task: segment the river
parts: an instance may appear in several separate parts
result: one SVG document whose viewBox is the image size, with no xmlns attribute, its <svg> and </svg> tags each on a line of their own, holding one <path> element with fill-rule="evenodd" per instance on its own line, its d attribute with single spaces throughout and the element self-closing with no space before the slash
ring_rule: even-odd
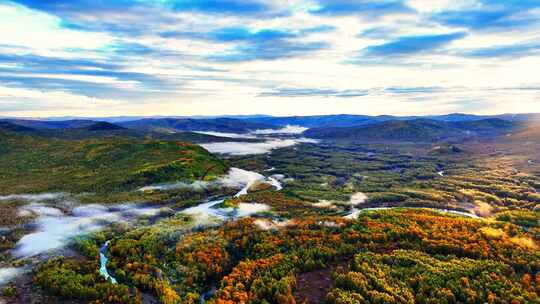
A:
<svg viewBox="0 0 540 304">
<path fill-rule="evenodd" d="M 185 209 L 179 212 L 184 214 L 189 215 L 195 220 L 198 226 L 207 226 L 217 221 L 233 220 L 238 218 L 247 217 L 257 213 L 268 211 L 271 209 L 268 205 L 257 203 L 239 203 L 236 208 L 221 208 L 220 206 L 226 198 L 224 199 L 215 200 L 200 204 L 196 206 Z M 281 183 L 274 177 L 265 177 L 254 172 L 250 176 L 242 189 L 235 194 L 234 197 L 238 197 L 247 194 L 249 189 L 253 184 L 262 180 L 274 186 L 277 191 L 281 190 L 283 187 Z M 116 279 L 110 275 L 107 266 L 108 259 L 106 255 L 110 240 L 109 240 L 101 247 L 100 254 L 100 272 L 101 276 L 109 280 L 113 283 L 116 283 Z"/>
</svg>

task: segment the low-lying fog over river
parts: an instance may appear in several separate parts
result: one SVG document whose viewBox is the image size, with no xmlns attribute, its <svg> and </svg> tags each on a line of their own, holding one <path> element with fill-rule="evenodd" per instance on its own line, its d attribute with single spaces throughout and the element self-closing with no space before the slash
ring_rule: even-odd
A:
<svg viewBox="0 0 540 304">
<path fill-rule="evenodd" d="M 213 143 L 202 144 L 200 145 L 212 153 L 236 155 L 265 154 L 271 151 L 271 150 L 293 146 L 300 143 L 317 143 L 315 139 L 302 138 L 296 139 L 269 139 L 264 142 L 227 142 Z"/>
<path fill-rule="evenodd" d="M 0 196 L 0 201 L 20 201 L 26 203 L 20 207 L 18 211 L 21 216 L 32 216 L 36 217 L 29 225 L 31 232 L 22 237 L 11 252 L 12 256 L 18 259 L 28 258 L 50 253 L 62 248 L 74 237 L 87 234 L 104 228 L 109 225 L 116 222 L 131 222 L 142 216 L 168 216 L 176 212 L 164 205 L 156 206 L 126 203 L 113 205 L 102 205 L 98 204 L 80 205 L 70 195 L 63 193 L 45 193 L 37 194 Z M 167 190 L 179 187 L 191 187 L 203 189 L 207 187 L 223 187 L 239 189 L 237 196 L 247 193 L 250 186 L 259 181 L 264 181 L 272 185 L 277 191 L 283 187 L 275 177 L 266 177 L 258 173 L 235 168 L 231 168 L 228 174 L 213 182 L 175 183 L 149 186 L 139 189 L 139 191 L 156 191 Z M 221 199 L 203 203 L 179 212 L 193 216 L 198 225 L 202 226 L 219 221 L 249 216 L 261 212 L 270 211 L 269 205 L 254 203 L 240 203 L 238 208 L 220 208 L 219 205 L 225 200 Z M 0 285 L 7 283 L 25 270 L 26 268 L 0 267 Z"/>
<path fill-rule="evenodd" d="M 53 206 L 47 206 L 39 204 L 31 204 L 20 208 L 21 212 L 31 212 L 39 216 L 35 222 L 36 231 L 22 237 L 17 244 L 15 250 L 11 253 L 16 257 L 22 258 L 34 256 L 55 249 L 61 248 L 72 237 L 98 230 L 114 222 L 129 221 L 140 216 L 152 216 L 168 210 L 158 207 L 148 207 L 126 204 L 111 206 L 105 206 L 96 204 L 79 206 L 74 207 L 70 213 L 66 214 L 61 210 Z"/>
<path fill-rule="evenodd" d="M 289 125 L 281 129 L 271 129 L 257 130 L 244 134 L 231 133 L 211 132 L 196 132 L 198 133 L 235 139 L 260 139 L 262 142 L 237 142 L 233 140 L 229 142 L 221 142 L 201 144 L 204 148 L 213 153 L 236 155 L 262 154 L 267 153 L 275 149 L 289 147 L 301 143 L 317 143 L 317 140 L 297 136 L 308 129 L 300 126 Z"/>
</svg>

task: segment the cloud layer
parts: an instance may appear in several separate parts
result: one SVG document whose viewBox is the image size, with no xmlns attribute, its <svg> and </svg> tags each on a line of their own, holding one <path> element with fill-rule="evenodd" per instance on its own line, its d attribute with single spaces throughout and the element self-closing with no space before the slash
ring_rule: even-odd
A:
<svg viewBox="0 0 540 304">
<path fill-rule="evenodd" d="M 535 76 L 540 62 L 540 2 L 536 0 L 513 1 L 489 0 L 428 1 L 418 0 L 292 0 L 184 0 L 150 1 L 128 0 L 95 1 L 85 0 L 64 1 L 10 0 L 0 4 L 0 109 L 0 115 L 28 116 L 175 115 L 255 114 L 294 115 L 340 113 L 375 114 L 432 114 L 458 111 L 484 113 L 540 111 L 537 90 L 515 92 L 506 88 L 540 86 Z M 414 88 L 438 87 L 428 97 Z M 458 94 L 456 88 L 462 88 L 474 94 Z M 401 88 L 399 93 L 387 91 L 388 88 Z M 497 94 L 484 89 L 488 87 L 498 90 Z"/>
</svg>

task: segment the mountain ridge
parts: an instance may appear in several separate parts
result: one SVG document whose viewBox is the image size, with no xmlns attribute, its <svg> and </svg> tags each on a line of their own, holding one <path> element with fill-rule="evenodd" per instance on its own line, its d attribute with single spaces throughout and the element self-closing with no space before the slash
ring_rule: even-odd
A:
<svg viewBox="0 0 540 304">
<path fill-rule="evenodd" d="M 521 124 L 497 118 L 490 118 L 481 120 L 469 121 L 454 121 L 450 122 L 424 118 L 412 120 L 392 120 L 369 125 L 348 127 L 318 128 L 309 129 L 303 133 L 306 136 L 321 139 L 347 139 L 373 141 L 409 141 L 428 142 L 463 139 L 479 136 L 488 137 L 501 135 L 505 132 L 518 128 Z"/>
</svg>

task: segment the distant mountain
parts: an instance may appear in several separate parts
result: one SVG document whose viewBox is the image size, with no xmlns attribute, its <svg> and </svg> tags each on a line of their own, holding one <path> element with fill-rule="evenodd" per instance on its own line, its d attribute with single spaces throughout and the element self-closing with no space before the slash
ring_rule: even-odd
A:
<svg viewBox="0 0 540 304">
<path fill-rule="evenodd" d="M 19 132 L 29 132 L 36 131 L 33 129 L 28 127 L 15 124 L 10 122 L 4 121 L 0 121 L 0 131 Z"/>
<path fill-rule="evenodd" d="M 118 116 L 98 117 L 84 116 L 86 117 L 74 116 L 67 116 L 45 117 L 33 117 L 17 118 L 6 116 L 0 116 L 0 120 L 9 119 L 27 120 L 40 121 L 53 122 L 75 120 L 100 121 L 115 123 L 139 120 L 144 119 L 161 119 L 165 118 L 184 119 L 205 119 L 226 118 L 230 118 L 241 119 L 246 118 L 267 117 L 270 115 L 257 114 L 252 115 L 204 115 L 182 116 L 171 115 L 167 116 L 158 115 L 156 116 L 153 115 L 149 116 Z"/>
<path fill-rule="evenodd" d="M 266 129 L 275 129 L 279 127 L 269 124 L 253 122 L 238 119 L 226 118 L 204 119 L 187 119 L 183 118 L 179 119 L 173 118 L 161 118 L 155 119 L 144 119 L 119 123 L 121 126 L 132 129 L 163 132 L 196 131 L 211 131 L 218 132 L 241 133 L 245 133 L 253 130 Z"/>
<path fill-rule="evenodd" d="M 424 117 L 424 118 L 436 120 L 441 121 L 453 122 L 464 121 L 469 121 L 480 120 L 485 119 L 490 117 L 488 116 L 481 116 L 469 114 L 459 113 L 451 113 L 453 114 L 442 115 L 428 116 Z"/>
<path fill-rule="evenodd" d="M 344 114 L 342 115 L 331 115 L 309 116 L 272 117 L 265 117 L 245 118 L 244 121 L 255 123 L 263 123 L 277 126 L 294 125 L 310 128 L 323 127 L 345 127 L 375 123 L 393 119 L 391 118 L 387 118 L 370 116 L 360 115 L 352 115 Z"/>
<path fill-rule="evenodd" d="M 466 130 L 477 132 L 488 132 L 496 130 L 508 130 L 518 126 L 518 123 L 497 118 L 490 118 L 486 119 L 469 121 L 459 121 L 452 124 L 454 127 Z"/>
<path fill-rule="evenodd" d="M 500 135 L 517 128 L 519 124 L 499 119 L 488 119 L 469 121 L 455 121 L 449 122 L 430 119 L 415 119 L 413 120 L 393 120 L 380 123 L 363 126 L 335 128 L 316 128 L 307 130 L 304 135 L 312 138 L 329 139 L 343 139 L 373 141 L 402 141 L 433 142 L 445 140 L 455 140 L 478 136 L 495 136 Z"/>
<path fill-rule="evenodd" d="M 118 125 L 107 122 L 96 122 L 96 123 L 77 129 L 81 129 L 89 131 L 104 131 L 119 130 L 123 130 L 127 129 L 123 127 Z"/>
<path fill-rule="evenodd" d="M 86 127 L 92 125 L 96 123 L 96 121 L 79 119 L 68 120 L 58 121 L 34 120 L 26 119 L 2 119 L 0 121 L 7 122 L 21 126 L 23 126 L 35 129 L 58 129 L 77 128 L 81 128 Z"/>
<path fill-rule="evenodd" d="M 309 128 L 338 127 L 348 127 L 374 124 L 389 121 L 403 121 L 421 119 L 429 119 L 439 121 L 455 122 L 460 121 L 471 121 L 489 118 L 488 116 L 481 116 L 457 113 L 452 113 L 454 114 L 430 116 L 399 116 L 383 115 L 379 116 L 357 115 L 342 114 L 338 115 L 302 116 L 278 117 L 261 117 L 249 118 L 243 119 L 246 121 L 270 124 L 279 126 L 290 125 L 297 125 Z"/>
<path fill-rule="evenodd" d="M 370 125 L 390 121 L 408 121 L 420 119 L 426 119 L 445 122 L 464 122 L 479 121 L 489 119 L 500 119 L 513 122 L 540 122 L 540 114 L 505 114 L 488 116 L 457 113 L 443 115 L 417 116 L 395 116 L 387 115 L 375 116 L 346 114 L 332 115 L 297 116 L 280 117 L 257 115 L 203 116 L 181 117 L 180 116 L 164 117 L 159 116 L 155 117 L 121 116 L 115 117 L 89 118 L 60 117 L 37 119 L 4 118 L 0 120 L 39 130 L 58 130 L 88 127 L 98 122 L 104 122 L 113 123 L 125 128 L 147 131 L 154 131 L 165 133 L 184 131 L 208 131 L 238 133 L 245 133 L 251 130 L 262 129 L 275 129 L 290 125 L 296 125 L 309 128 L 349 127 Z"/>
<path fill-rule="evenodd" d="M 194 143 L 223 142 L 231 141 L 231 138 L 197 133 L 188 131 L 170 132 L 157 132 L 150 128 L 130 129 L 124 127 L 117 124 L 101 121 L 74 120 L 64 121 L 45 121 L 23 120 L 11 120 L 0 120 L 0 132 L 31 132 L 33 135 L 45 138 L 53 138 L 77 140 L 92 138 L 97 138 L 101 139 L 111 137 L 117 137 L 137 139 L 148 139 L 165 140 L 184 141 Z M 259 140 L 253 139 L 243 139 L 239 138 L 234 141 L 254 142 Z M 31 128 L 24 125 L 32 125 L 39 128 Z M 264 125 L 265 128 L 274 127 Z M 261 125 L 255 125 L 258 127 L 264 127 Z"/>
<path fill-rule="evenodd" d="M 312 138 L 335 139 L 344 139 L 367 140 L 373 141 L 378 140 L 403 141 L 414 141 L 420 139 L 431 141 L 439 140 L 449 135 L 449 130 L 446 123 L 433 120 L 420 119 L 409 121 L 401 121 L 395 120 L 364 126 L 333 128 L 317 128 L 308 130 L 303 134 Z"/>
</svg>

